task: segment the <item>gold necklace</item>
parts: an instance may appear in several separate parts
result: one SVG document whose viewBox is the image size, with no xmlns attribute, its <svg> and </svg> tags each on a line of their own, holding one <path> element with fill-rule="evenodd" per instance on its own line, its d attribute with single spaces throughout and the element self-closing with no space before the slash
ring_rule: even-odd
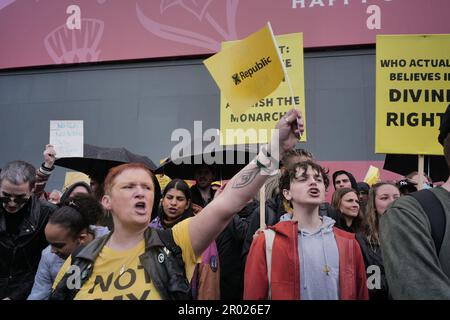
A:
<svg viewBox="0 0 450 320">
<path fill-rule="evenodd" d="M 119 277 L 123 275 L 122 274 L 126 271 L 126 265 L 130 263 L 129 261 L 125 261 L 122 265 L 119 271 Z M 113 237 L 111 237 L 106 244 L 110 249 L 111 247 L 112 240 L 111 238 Z"/>
</svg>

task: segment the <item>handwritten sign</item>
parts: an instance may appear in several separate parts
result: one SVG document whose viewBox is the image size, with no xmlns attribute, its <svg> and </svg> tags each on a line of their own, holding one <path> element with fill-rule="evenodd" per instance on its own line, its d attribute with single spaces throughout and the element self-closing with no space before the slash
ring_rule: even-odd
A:
<svg viewBox="0 0 450 320">
<path fill-rule="evenodd" d="M 83 157 L 83 120 L 50 120 L 50 143 L 54 146 L 56 153 L 57 158 L 68 157 Z"/>
</svg>

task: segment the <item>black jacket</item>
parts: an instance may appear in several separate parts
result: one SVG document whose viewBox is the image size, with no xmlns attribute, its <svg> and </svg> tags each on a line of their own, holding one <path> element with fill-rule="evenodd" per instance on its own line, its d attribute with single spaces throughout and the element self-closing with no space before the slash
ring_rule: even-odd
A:
<svg viewBox="0 0 450 320">
<path fill-rule="evenodd" d="M 5 212 L 2 205 L 0 208 L 0 299 L 8 297 L 14 300 L 25 300 L 28 296 L 32 288 L 35 276 L 41 256 L 41 252 L 48 244 L 46 240 L 44 231 L 50 214 L 55 210 L 56 206 L 46 201 L 40 200 L 34 195 L 33 195 L 27 205 L 21 210 L 24 210 L 24 217 L 19 227 L 20 231 L 15 235 L 9 234 L 6 230 L 6 223 Z"/>
<path fill-rule="evenodd" d="M 366 269 L 370 266 L 375 266 L 379 267 L 380 273 L 380 288 L 369 288 L 369 300 L 384 300 L 389 299 L 389 293 L 388 286 L 386 278 L 380 246 L 376 244 L 371 244 L 367 238 L 363 233 L 359 232 L 356 234 L 356 238 L 361 248 L 362 253 L 364 260 L 368 279 L 368 283 L 371 283 L 371 276 L 375 276 L 375 271 Z"/>
<path fill-rule="evenodd" d="M 139 256 L 139 260 L 145 271 L 149 276 L 159 294 L 160 294 L 163 300 L 188 300 L 192 298 L 190 284 L 186 277 L 184 265 L 182 258 L 182 251 L 174 241 L 171 229 L 163 230 L 158 230 L 148 227 L 144 233 L 145 247 L 145 252 Z M 102 237 L 97 238 L 84 247 L 78 250 L 72 254 L 72 266 L 76 265 L 80 269 L 78 274 L 72 274 L 70 270 L 64 275 L 51 295 L 50 300 L 73 300 L 81 287 L 82 287 L 92 274 L 96 259 L 108 241 L 112 234 L 112 232 Z M 71 283 L 72 279 L 77 276 L 81 278 L 79 279 L 80 288 L 69 288 L 68 284 Z"/>
<path fill-rule="evenodd" d="M 194 204 L 198 205 L 203 208 L 210 202 L 214 199 L 214 197 L 216 190 L 210 187 L 210 200 L 209 198 L 207 202 L 205 202 L 197 185 L 195 185 L 190 188 L 191 194 L 191 200 Z"/>
<path fill-rule="evenodd" d="M 248 224 L 249 224 L 248 218 L 258 204 L 257 202 L 252 202 L 243 209 L 236 215 L 233 218 L 221 234 L 217 237 L 216 242 L 219 254 L 220 270 L 220 290 L 221 300 L 242 300 L 243 296 L 243 266 L 241 256 L 242 247 L 247 233 Z"/>
<path fill-rule="evenodd" d="M 260 226 L 260 211 L 259 204 L 257 201 L 254 209 L 249 219 L 249 224 L 244 242 L 242 248 L 241 256 L 245 267 L 245 262 L 253 240 L 253 236 Z M 267 226 L 271 226 L 279 222 L 281 216 L 285 214 L 286 212 L 283 205 L 282 195 L 279 194 L 273 198 L 269 199 L 266 203 L 265 214 L 265 222 Z"/>
</svg>

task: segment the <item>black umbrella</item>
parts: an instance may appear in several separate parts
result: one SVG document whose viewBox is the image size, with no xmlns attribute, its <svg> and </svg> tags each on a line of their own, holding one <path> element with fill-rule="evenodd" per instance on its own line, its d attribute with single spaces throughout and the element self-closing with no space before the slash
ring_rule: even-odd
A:
<svg viewBox="0 0 450 320">
<path fill-rule="evenodd" d="M 230 179 L 250 162 L 256 155 L 256 147 L 253 151 L 249 146 L 217 146 L 211 151 L 183 155 L 173 159 L 167 158 L 155 172 L 160 174 L 164 174 L 172 178 L 177 178 L 189 180 L 195 180 L 194 173 L 201 165 L 207 165 L 212 169 L 216 176 L 216 179 L 225 180 Z"/>
<path fill-rule="evenodd" d="M 110 168 L 126 163 L 136 162 L 145 164 L 152 171 L 156 169 L 156 165 L 148 157 L 136 154 L 135 154 L 124 148 L 112 148 L 96 146 L 88 144 L 84 144 L 84 157 L 74 157 L 60 158 L 55 161 L 55 165 L 75 170 L 84 173 L 101 181 L 105 178 Z"/>
<path fill-rule="evenodd" d="M 414 171 L 418 171 L 418 155 L 391 154 L 387 154 L 385 160 L 384 164 L 383 169 L 391 171 L 402 175 L 406 175 Z M 425 173 L 429 175 L 431 179 L 435 182 L 440 181 L 446 181 L 449 175 L 448 168 L 444 157 L 432 155 L 433 156 L 424 156 L 424 169 Z"/>
</svg>

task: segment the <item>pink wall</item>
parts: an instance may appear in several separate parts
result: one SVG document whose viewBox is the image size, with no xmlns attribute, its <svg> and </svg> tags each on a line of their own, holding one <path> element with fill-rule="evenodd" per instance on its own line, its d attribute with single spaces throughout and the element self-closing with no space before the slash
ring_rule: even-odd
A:
<svg viewBox="0 0 450 320">
<path fill-rule="evenodd" d="M 218 51 L 221 41 L 243 38 L 263 26 L 267 21 L 271 22 L 275 34 L 304 32 L 305 47 L 317 47 L 374 43 L 376 34 L 411 34 L 450 33 L 450 1 L 442 0 L 262 0 L 99 0 L 0 0 L 0 68 L 85 62 L 195 55 L 212 53 Z M 69 5 L 78 5 L 81 10 L 81 30 L 69 30 L 65 24 L 70 14 L 65 13 Z M 378 29 L 369 29 L 372 10 L 378 11 L 379 22 Z M 293 8 L 293 2 L 297 2 L 297 8 Z"/>
<path fill-rule="evenodd" d="M 340 170 L 344 170 L 349 172 L 353 174 L 357 182 L 362 182 L 371 164 L 372 165 L 380 169 L 380 181 L 396 181 L 401 179 L 403 177 L 401 175 L 382 169 L 385 161 L 318 161 L 321 165 L 329 170 L 330 186 L 326 198 L 327 202 L 331 202 L 332 195 L 335 190 L 332 183 L 332 174 L 336 171 Z"/>
</svg>

